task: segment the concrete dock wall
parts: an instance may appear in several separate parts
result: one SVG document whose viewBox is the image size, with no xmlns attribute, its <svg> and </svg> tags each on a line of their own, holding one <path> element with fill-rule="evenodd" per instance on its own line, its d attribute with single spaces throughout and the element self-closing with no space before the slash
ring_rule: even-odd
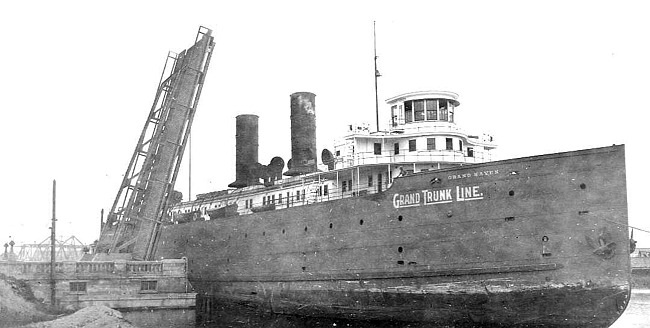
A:
<svg viewBox="0 0 650 328">
<path fill-rule="evenodd" d="M 54 271 L 56 306 L 63 309 L 77 309 L 92 305 L 105 305 L 115 309 L 170 308 L 194 308 L 195 296 L 187 279 L 185 258 L 159 261 L 123 261 L 89 262 L 60 262 L 55 264 Z M 31 287 L 35 297 L 49 304 L 51 289 L 50 272 L 51 264 L 47 262 L 26 262 L 0 261 L 0 272 L 26 281 Z"/>
</svg>

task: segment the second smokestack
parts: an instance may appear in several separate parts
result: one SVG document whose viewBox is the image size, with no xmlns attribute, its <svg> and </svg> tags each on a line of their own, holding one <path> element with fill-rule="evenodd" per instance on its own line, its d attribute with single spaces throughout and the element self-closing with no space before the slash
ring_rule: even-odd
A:
<svg viewBox="0 0 650 328">
<path fill-rule="evenodd" d="M 290 95 L 291 117 L 291 165 L 288 171 L 283 175 L 294 176 L 318 171 L 317 170 L 316 122 L 315 119 L 315 94 L 308 92 L 297 92 Z"/>
</svg>

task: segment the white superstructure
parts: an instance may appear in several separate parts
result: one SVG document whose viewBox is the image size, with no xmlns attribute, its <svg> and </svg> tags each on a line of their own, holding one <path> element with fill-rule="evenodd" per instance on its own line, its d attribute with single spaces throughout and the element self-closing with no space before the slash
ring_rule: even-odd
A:
<svg viewBox="0 0 650 328">
<path fill-rule="evenodd" d="M 170 211 L 175 221 L 182 221 L 215 218 L 225 216 L 250 214 L 255 211 L 265 211 L 297 206 L 343 198 L 360 196 L 381 192 L 390 187 L 394 178 L 403 175 L 467 164 L 487 162 L 492 160 L 491 151 L 497 148 L 491 135 L 483 134 L 471 134 L 458 127 L 454 119 L 459 103 L 457 94 L 444 91 L 421 91 L 399 95 L 386 100 L 391 116 L 388 131 L 371 132 L 367 124 L 350 125 L 341 140 L 335 142 L 334 149 L 330 159 L 330 169 L 325 165 L 318 165 L 321 171 L 277 180 L 268 185 L 256 185 L 199 195 L 196 200 L 175 205 Z"/>
</svg>

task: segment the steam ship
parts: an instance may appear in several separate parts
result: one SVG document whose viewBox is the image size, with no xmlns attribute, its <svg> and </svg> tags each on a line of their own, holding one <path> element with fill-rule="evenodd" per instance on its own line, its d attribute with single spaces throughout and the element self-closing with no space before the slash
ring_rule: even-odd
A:
<svg viewBox="0 0 650 328">
<path fill-rule="evenodd" d="M 490 324 L 513 326 L 608 327 L 624 312 L 630 297 L 630 265 L 627 220 L 625 157 L 623 145 L 496 161 L 491 158 L 496 144 L 489 134 L 470 134 L 457 126 L 454 114 L 460 105 L 457 93 L 425 90 L 400 95 L 386 100 L 391 122 L 385 131 L 371 131 L 366 125 L 349 125 L 345 137 L 335 143 L 333 151 L 322 150 L 319 162 L 316 145 L 315 94 L 303 91 L 290 95 L 292 148 L 286 171 L 283 158 L 275 157 L 266 165 L 258 163 L 258 115 L 241 115 L 236 117 L 236 178 L 229 189 L 198 195 L 195 200 L 174 205 L 168 211 L 172 224 L 162 225 L 154 251 L 155 259 L 187 257 L 189 280 L 202 299 L 252 305 L 275 313 L 359 319 L 398 320 L 453 324 Z M 208 301 L 199 302 L 196 307 L 208 306 Z"/>
</svg>

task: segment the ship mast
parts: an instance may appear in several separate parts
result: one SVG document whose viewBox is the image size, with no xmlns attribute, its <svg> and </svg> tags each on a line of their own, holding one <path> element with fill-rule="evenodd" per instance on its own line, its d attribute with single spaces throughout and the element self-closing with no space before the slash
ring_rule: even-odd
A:
<svg viewBox="0 0 650 328">
<path fill-rule="evenodd" d="M 374 55 L 374 65 L 375 71 L 374 75 L 375 93 L 376 116 L 376 129 L 378 133 L 379 131 L 379 116 L 378 101 L 378 97 L 377 78 L 381 76 L 377 68 L 377 57 L 376 42 L 375 21 L 373 21 L 373 33 Z"/>
</svg>

